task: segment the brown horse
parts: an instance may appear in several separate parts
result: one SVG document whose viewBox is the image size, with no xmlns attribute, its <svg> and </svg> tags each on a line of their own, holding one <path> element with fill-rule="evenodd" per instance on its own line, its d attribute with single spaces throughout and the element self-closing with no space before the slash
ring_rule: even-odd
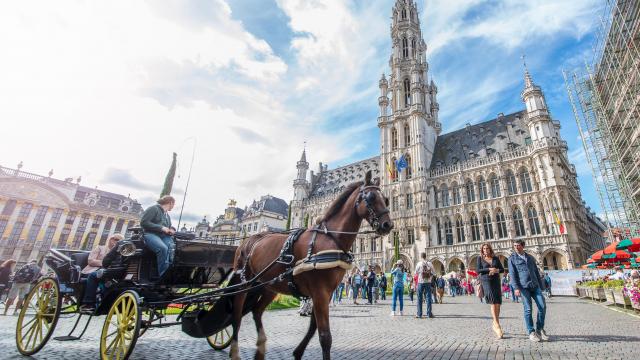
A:
<svg viewBox="0 0 640 360">
<path fill-rule="evenodd" d="M 306 230 L 293 245 L 294 263 L 307 257 L 311 244 L 313 255 L 322 251 L 348 253 L 359 231 L 363 219 L 367 220 L 375 232 L 381 235 L 386 235 L 392 230 L 393 224 L 389 216 L 388 201 L 379 188 L 379 181 L 372 182 L 370 170 L 365 177 L 365 181 L 351 184 L 345 190 L 331 205 L 318 223 L 319 227 Z M 299 293 L 312 299 L 313 311 L 308 331 L 293 353 L 295 359 L 301 359 L 310 339 L 317 329 L 324 359 L 330 359 L 330 351 L 332 340 L 329 323 L 329 304 L 332 293 L 345 274 L 345 266 L 320 269 L 312 269 L 298 274 L 294 273 L 293 281 Z M 241 282 L 240 278 L 250 279 L 258 275 L 260 280 L 266 282 L 277 277 L 285 271 L 286 265 L 279 264 L 269 267 L 279 256 L 288 235 L 280 233 L 268 233 L 251 236 L 238 247 L 235 255 L 233 283 Z M 258 296 L 249 301 L 254 304 L 251 309 L 258 333 L 256 359 L 264 359 L 266 338 L 262 324 L 262 314 L 278 293 L 289 294 L 293 293 L 286 280 L 274 282 L 260 289 L 258 294 L 236 294 L 233 299 L 233 332 L 230 355 L 233 360 L 239 359 L 238 336 L 247 296 Z"/>
</svg>

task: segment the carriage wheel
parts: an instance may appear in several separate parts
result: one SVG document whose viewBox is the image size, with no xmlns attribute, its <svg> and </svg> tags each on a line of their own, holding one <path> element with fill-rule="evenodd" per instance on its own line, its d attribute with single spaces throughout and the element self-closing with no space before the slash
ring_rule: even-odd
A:
<svg viewBox="0 0 640 360">
<path fill-rule="evenodd" d="M 59 286 L 56 280 L 52 278 L 44 278 L 34 285 L 24 301 L 21 309 L 16 327 L 16 342 L 18 350 L 22 355 L 30 356 L 40 351 L 47 342 L 54 330 L 60 315 L 61 301 Z"/>
<path fill-rule="evenodd" d="M 231 325 L 218 332 L 206 338 L 208 343 L 213 349 L 218 350 L 222 350 L 226 348 L 231 344 L 232 336 L 232 327 Z"/>
<path fill-rule="evenodd" d="M 121 360 L 128 359 L 137 341 L 141 318 L 138 295 L 133 291 L 124 291 L 113 303 L 105 320 L 102 330 L 100 341 L 100 352 L 102 360 Z"/>
</svg>

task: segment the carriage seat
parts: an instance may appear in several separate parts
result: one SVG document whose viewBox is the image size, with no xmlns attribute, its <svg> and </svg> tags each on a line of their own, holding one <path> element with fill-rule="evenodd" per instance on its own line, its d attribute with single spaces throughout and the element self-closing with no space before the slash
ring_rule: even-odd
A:
<svg viewBox="0 0 640 360">
<path fill-rule="evenodd" d="M 90 252 L 78 252 L 70 255 L 74 262 L 74 265 L 78 266 L 81 270 L 85 268 L 88 264 L 88 258 L 90 254 Z"/>
</svg>

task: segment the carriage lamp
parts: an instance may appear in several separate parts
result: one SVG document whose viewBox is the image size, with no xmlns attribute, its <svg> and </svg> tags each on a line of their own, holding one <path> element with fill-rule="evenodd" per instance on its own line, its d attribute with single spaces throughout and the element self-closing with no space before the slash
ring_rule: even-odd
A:
<svg viewBox="0 0 640 360">
<path fill-rule="evenodd" d="M 121 256 L 126 257 L 132 256 L 136 253 L 137 249 L 136 245 L 132 242 L 127 240 L 123 240 L 118 246 L 118 252 L 119 252 Z"/>
</svg>

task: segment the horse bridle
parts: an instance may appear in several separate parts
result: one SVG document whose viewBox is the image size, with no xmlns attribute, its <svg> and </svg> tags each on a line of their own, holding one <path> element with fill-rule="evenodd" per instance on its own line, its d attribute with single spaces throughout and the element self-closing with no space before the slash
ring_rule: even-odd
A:
<svg viewBox="0 0 640 360">
<path fill-rule="evenodd" d="M 373 208 L 372 204 L 375 197 L 374 189 L 382 194 L 382 192 L 379 186 L 371 185 L 368 186 L 362 185 L 355 203 L 356 210 L 359 205 L 361 201 L 365 200 L 364 201 L 368 214 L 366 218 L 367 221 L 372 228 L 377 231 L 380 227 L 380 218 L 384 215 L 390 212 L 388 208 L 386 208 L 380 212 L 376 212 Z"/>
</svg>

